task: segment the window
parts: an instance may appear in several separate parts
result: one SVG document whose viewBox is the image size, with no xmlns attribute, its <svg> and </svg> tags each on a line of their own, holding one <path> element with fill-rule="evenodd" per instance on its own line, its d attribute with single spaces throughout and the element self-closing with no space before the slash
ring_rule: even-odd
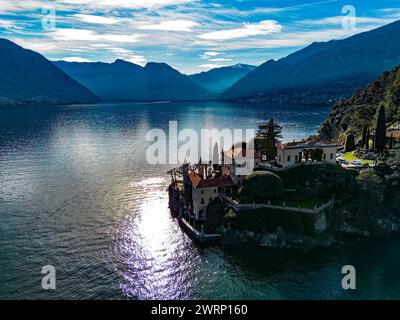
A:
<svg viewBox="0 0 400 320">
<path fill-rule="evenodd" d="M 199 211 L 199 217 L 200 219 L 204 219 L 205 217 L 205 212 L 203 209 Z"/>
<path fill-rule="evenodd" d="M 210 197 L 209 200 L 210 203 L 212 201 L 212 197 Z"/>
<path fill-rule="evenodd" d="M 298 156 L 296 154 L 295 158 L 295 162 L 299 161 L 298 160 Z"/>
<path fill-rule="evenodd" d="M 291 160 L 290 154 L 288 157 L 287 155 L 287 162 L 290 162 Z"/>
<path fill-rule="evenodd" d="M 333 153 L 330 154 L 330 159 L 333 159 Z"/>
<path fill-rule="evenodd" d="M 323 156 L 323 160 L 326 160 L 326 154 L 324 152 Z"/>
<path fill-rule="evenodd" d="M 222 188 L 220 187 L 218 187 L 218 192 L 221 193 Z"/>
<path fill-rule="evenodd" d="M 214 189 L 214 193 L 217 193 L 217 189 Z"/>
<path fill-rule="evenodd" d="M 204 190 L 201 190 L 201 194 L 204 194 Z"/>
<path fill-rule="evenodd" d="M 279 161 L 278 161 L 280 164 L 281 160 L 281 155 L 279 155 Z"/>
<path fill-rule="evenodd" d="M 205 199 L 201 198 L 201 204 L 204 204 L 204 200 Z"/>
</svg>

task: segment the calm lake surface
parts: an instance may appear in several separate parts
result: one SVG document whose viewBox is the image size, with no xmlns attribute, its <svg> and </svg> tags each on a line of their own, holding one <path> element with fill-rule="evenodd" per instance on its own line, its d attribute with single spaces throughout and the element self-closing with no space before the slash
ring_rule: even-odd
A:
<svg viewBox="0 0 400 320">
<path fill-rule="evenodd" d="M 0 299 L 18 298 L 68 299 L 317 299 L 400 298 L 400 240 L 378 240 L 359 243 L 347 248 L 323 250 L 307 253 L 278 252 L 266 249 L 251 247 L 225 252 L 218 248 L 201 249 L 195 246 L 180 229 L 177 223 L 170 215 L 167 204 L 168 166 L 150 166 L 144 158 L 148 144 L 145 140 L 146 133 L 153 128 L 168 129 L 169 120 L 178 120 L 178 128 L 256 128 L 259 123 L 272 117 L 284 127 L 283 133 L 286 141 L 304 138 L 316 131 L 328 112 L 328 108 L 210 103 L 110 104 L 75 106 L 0 108 Z M 357 267 L 357 291 L 346 292 L 341 289 L 341 267 L 347 263 Z M 46 265 L 52 265 L 56 268 L 57 289 L 52 291 L 41 290 L 41 268 Z"/>
</svg>

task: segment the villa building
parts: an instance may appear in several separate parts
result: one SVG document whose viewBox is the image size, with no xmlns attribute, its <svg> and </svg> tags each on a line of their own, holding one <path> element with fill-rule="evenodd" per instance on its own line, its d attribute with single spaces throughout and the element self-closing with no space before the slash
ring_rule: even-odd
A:
<svg viewBox="0 0 400 320">
<path fill-rule="evenodd" d="M 399 141 L 400 139 L 400 123 L 396 123 L 388 128 L 386 133 L 386 137 L 389 139 L 395 139 L 393 140 Z"/>
<path fill-rule="evenodd" d="M 304 163 L 313 162 L 323 162 L 332 164 L 336 164 L 336 157 L 338 146 L 336 143 L 324 142 L 312 142 L 302 141 L 298 142 L 294 141 L 289 143 L 277 145 L 277 163 L 280 167 L 284 169 Z"/>
<path fill-rule="evenodd" d="M 194 166 L 183 165 L 183 181 L 185 193 L 188 197 L 189 203 L 189 210 L 192 218 L 199 221 L 206 220 L 207 206 L 216 198 L 234 192 L 242 183 L 247 176 L 238 174 L 238 170 L 241 166 L 245 166 L 247 161 L 252 161 L 254 169 L 260 166 L 261 161 L 261 157 L 255 152 L 240 148 L 233 148 L 228 151 L 221 153 L 221 171 L 218 176 L 213 169 L 213 164 L 200 162 Z M 297 165 L 312 163 L 327 163 L 336 164 L 336 156 L 338 145 L 334 143 L 320 142 L 311 142 L 301 141 L 277 145 L 277 153 L 276 168 L 280 168 L 284 170 Z"/>
<path fill-rule="evenodd" d="M 221 159 L 221 172 L 222 176 L 229 176 L 236 185 L 240 185 L 246 177 L 245 175 L 239 175 L 236 169 L 246 165 L 246 161 L 248 162 L 252 162 L 254 168 L 258 167 L 261 161 L 261 158 L 259 154 L 250 150 L 246 150 L 245 148 L 233 148 L 225 152 L 222 150 Z"/>
<path fill-rule="evenodd" d="M 199 220 L 204 220 L 206 216 L 207 206 L 216 198 L 234 192 L 247 176 L 238 174 L 238 168 L 248 165 L 250 160 L 253 165 L 250 170 L 259 165 L 260 157 L 255 153 L 244 148 L 233 148 L 228 151 L 221 151 L 221 171 L 219 176 L 215 176 L 215 172 L 212 171 L 213 164 L 209 163 L 207 164 L 200 162 L 191 168 L 187 163 L 183 167 L 183 182 L 185 187 L 185 191 L 189 196 L 191 213 L 194 219 Z"/>
<path fill-rule="evenodd" d="M 195 171 L 190 172 L 188 177 L 191 183 L 191 191 L 190 189 L 192 204 L 192 213 L 196 220 L 204 220 L 206 216 L 207 207 L 215 198 L 219 197 L 223 194 L 229 193 L 235 185 L 231 178 L 229 176 L 225 176 L 216 178 L 207 178 L 205 179 Z"/>
</svg>

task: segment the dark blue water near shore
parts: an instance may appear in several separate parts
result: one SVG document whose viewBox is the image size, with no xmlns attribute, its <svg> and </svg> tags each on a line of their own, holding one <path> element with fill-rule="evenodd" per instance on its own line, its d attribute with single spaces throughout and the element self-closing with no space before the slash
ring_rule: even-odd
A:
<svg viewBox="0 0 400 320">
<path fill-rule="evenodd" d="M 20 108 L 8 107 L 0 108 L 0 298 L 82 299 L 271 299 L 400 298 L 400 239 L 384 239 L 359 243 L 339 249 L 320 250 L 312 253 L 279 252 L 252 247 L 226 252 L 216 248 L 198 249 L 182 232 L 168 211 L 166 190 L 169 180 L 166 173 L 170 166 L 150 166 L 145 159 L 146 144 L 145 135 L 152 128 L 167 129 L 169 120 L 177 120 L 179 128 L 255 128 L 260 121 L 273 117 L 284 126 L 285 140 L 299 139 L 317 131 L 319 124 L 327 114 L 328 108 L 288 106 L 243 105 L 212 102 L 208 103 L 102 104 L 87 106 L 26 107 Z M 341 290 L 341 267 L 346 264 L 354 264 L 358 272 L 358 289 L 352 293 Z M 41 290 L 41 267 L 48 264 L 55 266 L 57 274 L 57 288 L 53 291 Z"/>
</svg>

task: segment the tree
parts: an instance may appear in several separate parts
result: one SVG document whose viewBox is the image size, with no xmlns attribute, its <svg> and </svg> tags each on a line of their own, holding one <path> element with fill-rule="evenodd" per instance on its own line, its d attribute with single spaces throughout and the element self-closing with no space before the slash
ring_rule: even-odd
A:
<svg viewBox="0 0 400 320">
<path fill-rule="evenodd" d="M 382 202 L 384 193 L 384 186 L 381 178 L 378 176 L 373 168 L 369 168 L 361 171 L 359 175 L 356 179 L 361 189 L 363 195 L 367 199 L 378 202 Z"/>
<path fill-rule="evenodd" d="M 256 150 L 260 151 L 264 155 L 271 160 L 275 159 L 277 151 L 276 150 L 276 144 L 279 143 L 282 136 L 281 134 L 282 128 L 281 126 L 274 122 L 274 121 L 271 117 L 270 121 L 265 124 L 259 126 L 256 136 L 255 140 Z"/>
<path fill-rule="evenodd" d="M 361 148 L 365 148 L 367 143 L 368 143 L 368 138 L 367 136 L 368 128 L 365 124 L 363 127 L 362 137 L 361 144 Z"/>
<path fill-rule="evenodd" d="M 355 150 L 356 146 L 355 145 L 355 138 L 353 134 L 349 134 L 346 139 L 345 148 L 345 152 L 349 152 Z"/>
<path fill-rule="evenodd" d="M 212 162 L 213 160 L 213 166 L 215 170 L 218 166 L 220 162 L 219 159 L 219 154 L 218 145 L 216 142 L 213 149 Z"/>
<path fill-rule="evenodd" d="M 391 150 L 390 151 L 387 159 L 386 160 L 386 165 L 389 170 L 386 179 L 392 191 L 396 188 L 396 190 L 400 190 L 400 147 L 397 146 Z"/>
<path fill-rule="evenodd" d="M 386 126 L 385 109 L 385 105 L 381 104 L 378 115 L 376 123 L 375 136 L 375 147 L 377 151 L 382 151 L 385 149 L 386 143 Z"/>
</svg>

